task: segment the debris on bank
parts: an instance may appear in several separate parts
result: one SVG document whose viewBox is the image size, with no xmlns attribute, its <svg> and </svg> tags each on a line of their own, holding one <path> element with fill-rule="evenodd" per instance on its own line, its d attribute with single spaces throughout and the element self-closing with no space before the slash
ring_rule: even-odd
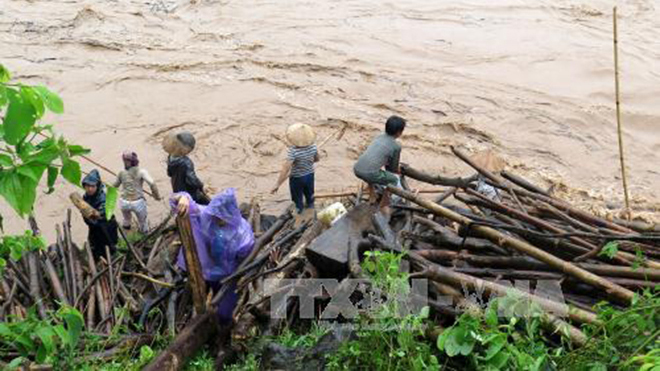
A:
<svg viewBox="0 0 660 371">
<path fill-rule="evenodd" d="M 579 209 L 514 174 L 504 171 L 493 159 L 469 157 L 455 148 L 454 153 L 477 172 L 464 178 L 449 178 L 428 174 L 409 165 L 402 166 L 402 188 L 388 188 L 395 197 L 390 218 L 364 199 L 361 190 L 338 199 L 346 210 L 344 214 L 332 222 L 311 217 L 293 216 L 290 209 L 277 217 L 262 215 L 256 201 L 243 211 L 257 238 L 253 249 L 234 274 L 224 279 L 218 291 L 212 292 L 194 285 L 195 279 L 176 267 L 177 252 L 193 243 L 186 225 L 169 217 L 140 240 L 133 243 L 125 239 L 126 252 L 94 262 L 88 244 L 76 245 L 70 235 L 70 212 L 62 226 L 57 227 L 57 241 L 44 251 L 30 252 L 19 262 L 9 261 L 0 284 L 0 321 L 23 317 L 34 304 L 40 317 L 66 303 L 84 314 L 86 331 L 109 335 L 115 325 L 124 324 L 136 332 L 96 356 L 102 357 L 149 342 L 156 334 L 177 334 L 173 342 L 144 369 L 151 370 L 177 370 L 206 343 L 218 350 L 217 366 L 224 365 L 233 354 L 247 351 L 240 344 L 260 334 L 274 334 L 299 320 L 299 301 L 289 300 L 285 318 L 272 318 L 269 296 L 297 289 L 288 279 L 275 289 L 264 290 L 264 280 L 300 278 L 367 278 L 360 267 L 366 250 L 380 250 L 405 253 L 412 278 L 427 278 L 430 321 L 441 321 L 473 306 L 475 295 L 502 296 L 513 290 L 550 313 L 558 313 L 567 303 L 566 317 L 547 315 L 544 320 L 550 328 L 564 331 L 577 347 L 587 340 L 578 325 L 598 321 L 592 307 L 603 299 L 617 306 L 629 306 L 635 292 L 660 284 L 660 235 L 658 226 L 641 222 L 604 219 Z M 230 327 L 218 326 L 214 306 L 234 288 L 239 298 Z M 541 281 L 559 282 L 562 300 L 516 289 L 512 282 L 525 279 L 534 287 Z M 411 190 L 406 179 L 443 187 L 440 196 L 431 199 Z M 330 301 L 330 294 L 316 298 L 314 313 L 321 313 Z M 130 316 L 117 316 L 119 307 L 127 310 Z M 453 304 L 441 303 L 439 297 L 451 297 Z M 10 361 L 14 353 L 1 361 Z"/>
</svg>

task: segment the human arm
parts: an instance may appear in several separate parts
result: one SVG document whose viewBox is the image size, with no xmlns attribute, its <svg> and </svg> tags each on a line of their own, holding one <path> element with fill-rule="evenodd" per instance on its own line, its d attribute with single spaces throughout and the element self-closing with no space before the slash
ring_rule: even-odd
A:
<svg viewBox="0 0 660 371">
<path fill-rule="evenodd" d="M 186 168 L 185 176 L 186 182 L 191 188 L 202 190 L 204 189 L 204 185 L 200 179 L 197 176 L 195 171 L 193 162 L 190 159 L 186 158 L 185 166 Z"/>
<path fill-rule="evenodd" d="M 388 165 L 386 166 L 386 170 L 396 174 L 401 174 L 400 161 L 401 148 L 400 146 L 395 149 L 394 149 L 389 161 Z"/>
<path fill-rule="evenodd" d="M 121 185 L 122 181 L 122 176 L 121 178 L 122 173 L 120 173 L 117 177 L 113 184 L 112 183 L 112 187 L 117 188 Z"/>
<path fill-rule="evenodd" d="M 275 185 L 271 190 L 271 194 L 276 194 L 280 186 L 284 183 L 289 176 L 293 164 L 293 160 L 287 159 L 283 164 L 277 181 Z"/>
<path fill-rule="evenodd" d="M 159 201 L 162 199 L 159 193 L 159 191 L 155 182 L 146 169 L 141 169 L 141 176 L 144 181 L 148 184 L 151 190 L 152 195 L 155 200 Z"/>
</svg>

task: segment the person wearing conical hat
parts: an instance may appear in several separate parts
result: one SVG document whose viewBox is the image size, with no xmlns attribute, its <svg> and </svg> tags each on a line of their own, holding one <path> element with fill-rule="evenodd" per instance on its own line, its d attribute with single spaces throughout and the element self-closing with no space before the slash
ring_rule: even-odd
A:
<svg viewBox="0 0 660 371">
<path fill-rule="evenodd" d="M 206 194 L 204 185 L 201 180 L 197 177 L 192 160 L 187 156 L 195 147 L 196 141 L 194 137 L 190 132 L 185 131 L 177 133 L 171 133 L 164 138 L 162 145 L 163 149 L 168 153 L 167 168 L 167 173 L 171 180 L 172 189 L 174 193 L 183 192 L 187 193 L 199 204 L 206 205 L 210 202 L 210 198 Z"/>
<path fill-rule="evenodd" d="M 289 187 L 291 198 L 297 209 L 298 213 L 302 213 L 305 208 L 314 208 L 314 190 L 315 186 L 314 173 L 314 164 L 319 161 L 319 156 L 317 147 L 315 143 L 316 136 L 314 131 L 311 126 L 304 124 L 299 123 L 288 126 L 286 133 L 286 138 L 291 145 L 288 150 L 287 157 L 283 165 L 277 181 L 270 194 L 275 194 L 288 177 L 289 181 Z"/>
<path fill-rule="evenodd" d="M 390 185 L 396 186 L 399 182 L 400 166 L 399 161 L 402 148 L 397 139 L 402 135 L 406 125 L 406 121 L 399 116 L 393 115 L 387 119 L 385 126 L 385 132 L 376 137 L 358 159 L 354 167 L 354 174 L 360 179 L 367 183 L 372 203 L 376 200 L 375 185 L 385 186 Z M 384 212 L 389 213 L 389 192 L 384 190 L 381 200 L 380 207 Z"/>
</svg>

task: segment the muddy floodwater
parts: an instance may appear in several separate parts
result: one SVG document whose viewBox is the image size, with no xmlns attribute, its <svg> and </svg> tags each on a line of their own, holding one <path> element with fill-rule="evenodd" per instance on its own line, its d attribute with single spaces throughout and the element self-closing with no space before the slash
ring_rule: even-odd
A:
<svg viewBox="0 0 660 371">
<path fill-rule="evenodd" d="M 349 127 L 341 141 L 329 141 L 317 170 L 317 194 L 357 186 L 351 165 L 391 113 L 406 117 L 410 124 L 404 135 L 402 161 L 431 172 L 452 175 L 471 174 L 470 169 L 451 154 L 450 145 L 458 145 L 469 151 L 490 148 L 502 154 L 512 170 L 544 186 L 560 185 L 559 190 L 590 190 L 572 193 L 596 199 L 615 211 L 622 201 L 615 122 L 612 41 L 612 5 L 618 4 L 623 119 L 630 188 L 639 211 L 653 211 L 660 194 L 660 5 L 659 1 L 494 0 L 284 0 L 194 0 L 0 0 L 0 60 L 19 80 L 51 86 L 65 101 L 65 115 L 46 117 L 66 137 L 93 150 L 92 158 L 119 171 L 121 151 L 133 148 L 163 191 L 171 191 L 159 142 L 168 131 L 184 129 L 196 133 L 199 146 L 192 155 L 201 178 L 215 188 L 236 187 L 242 201 L 262 194 L 266 210 L 278 210 L 289 194 L 284 186 L 276 197 L 268 194 L 286 151 L 281 138 L 288 123 L 304 122 L 315 126 L 321 139 L 346 122 Z M 47 237 L 53 237 L 54 222 L 63 220 L 73 186 L 62 183 L 54 195 L 39 197 L 35 213 Z M 27 226 L 2 205 L 7 232 L 21 231 Z M 166 203 L 149 200 L 153 222 L 166 212 Z M 82 239 L 85 228 L 76 212 L 74 232 Z M 83 161 L 84 171 L 94 167 Z M 102 171 L 105 180 L 115 179 Z"/>
</svg>

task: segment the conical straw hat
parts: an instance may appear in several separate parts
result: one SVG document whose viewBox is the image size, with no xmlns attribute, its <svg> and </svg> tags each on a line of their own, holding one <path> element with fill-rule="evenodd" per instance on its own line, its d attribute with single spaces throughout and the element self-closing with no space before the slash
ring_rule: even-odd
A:
<svg viewBox="0 0 660 371">
<path fill-rule="evenodd" d="M 171 155 L 176 156 L 184 156 L 190 153 L 195 147 L 195 137 L 189 132 L 185 131 L 177 133 L 172 132 L 165 136 L 162 143 L 162 147 L 164 151 Z"/>
<path fill-rule="evenodd" d="M 494 173 L 498 173 L 505 169 L 506 163 L 501 157 L 491 150 L 485 150 L 477 153 L 471 157 L 472 161 L 479 166 L 489 171 Z"/>
<path fill-rule="evenodd" d="M 297 147 L 305 147 L 311 145 L 315 142 L 316 135 L 312 127 L 306 124 L 298 123 L 290 125 L 287 129 L 286 135 L 288 142 L 293 145 Z"/>
</svg>

